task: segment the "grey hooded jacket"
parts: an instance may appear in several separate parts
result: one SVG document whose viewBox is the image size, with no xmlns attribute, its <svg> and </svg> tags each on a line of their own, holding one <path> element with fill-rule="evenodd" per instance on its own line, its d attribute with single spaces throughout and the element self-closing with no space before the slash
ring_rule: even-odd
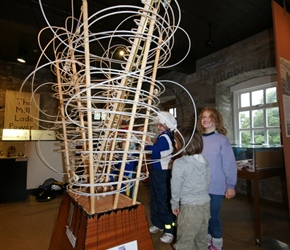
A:
<svg viewBox="0 0 290 250">
<path fill-rule="evenodd" d="M 203 204 L 210 201 L 210 198 L 208 193 L 210 178 L 210 170 L 209 165 L 207 161 L 200 153 L 196 155 L 188 156 L 183 156 L 179 158 L 174 161 L 172 170 L 171 187 L 171 204 L 172 210 L 179 208 L 179 204 L 193 204 L 191 205 Z"/>
</svg>

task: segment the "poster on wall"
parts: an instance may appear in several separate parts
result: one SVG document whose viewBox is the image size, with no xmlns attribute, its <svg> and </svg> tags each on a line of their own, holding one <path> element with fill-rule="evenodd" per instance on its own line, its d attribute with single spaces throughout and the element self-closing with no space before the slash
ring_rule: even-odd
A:
<svg viewBox="0 0 290 250">
<path fill-rule="evenodd" d="M 4 128 L 7 129 L 27 129 L 29 130 L 34 129 L 38 129 L 38 125 L 39 111 L 38 109 L 39 105 L 39 94 L 34 94 L 34 101 L 31 100 L 31 93 L 22 92 L 20 96 L 19 91 L 14 91 L 6 90 L 5 101 L 5 105 Z"/>
<path fill-rule="evenodd" d="M 283 100 L 284 114 L 286 131 L 286 136 L 289 137 L 290 137 L 290 61 L 280 57 L 280 65 L 281 73 L 282 93 Z"/>
</svg>

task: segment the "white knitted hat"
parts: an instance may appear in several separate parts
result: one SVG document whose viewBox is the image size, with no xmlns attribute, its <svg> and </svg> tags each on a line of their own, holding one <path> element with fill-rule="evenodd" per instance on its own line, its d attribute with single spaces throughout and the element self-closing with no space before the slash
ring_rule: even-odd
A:
<svg viewBox="0 0 290 250">
<path fill-rule="evenodd" d="M 177 122 L 174 116 L 170 113 L 165 111 L 162 111 L 158 113 L 157 119 L 157 123 L 159 123 L 163 124 L 171 130 L 175 130 L 177 127 Z"/>
</svg>

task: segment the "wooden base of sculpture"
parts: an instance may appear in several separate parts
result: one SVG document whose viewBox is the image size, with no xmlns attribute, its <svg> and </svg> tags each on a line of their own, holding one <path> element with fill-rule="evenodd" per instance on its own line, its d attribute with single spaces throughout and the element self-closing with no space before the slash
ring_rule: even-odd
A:
<svg viewBox="0 0 290 250">
<path fill-rule="evenodd" d="M 133 242 L 138 248 L 134 249 L 145 250 L 153 249 L 153 246 L 150 234 L 148 230 L 148 224 L 146 218 L 144 206 L 139 203 L 135 205 L 131 205 L 132 201 L 129 197 L 120 194 L 119 204 L 117 209 L 107 209 L 113 205 L 114 196 L 106 196 L 96 199 L 96 214 L 88 214 L 88 209 L 89 199 L 86 197 L 79 197 L 65 191 L 61 204 L 58 217 L 51 241 L 49 250 L 71 250 L 75 249 L 96 250 L 103 250 L 112 248 L 121 249 L 127 249 L 119 247 Z"/>
</svg>

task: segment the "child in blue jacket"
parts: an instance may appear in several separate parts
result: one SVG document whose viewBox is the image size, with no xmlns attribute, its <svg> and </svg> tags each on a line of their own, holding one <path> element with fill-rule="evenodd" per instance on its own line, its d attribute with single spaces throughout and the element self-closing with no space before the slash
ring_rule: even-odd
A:
<svg viewBox="0 0 290 250">
<path fill-rule="evenodd" d="M 175 217 L 171 210 L 170 200 L 171 198 L 170 182 L 171 176 L 171 169 L 169 165 L 174 149 L 174 141 L 172 133 L 176 128 L 177 124 L 176 119 L 168 112 L 161 111 L 158 115 L 157 127 L 159 134 L 155 144 L 146 146 L 145 149 L 151 151 L 151 160 L 150 183 L 151 204 L 150 208 L 151 214 L 151 220 L 153 225 L 148 229 L 152 233 L 156 233 L 160 231 L 164 231 L 163 236 L 159 239 L 164 243 L 171 243 L 174 238 L 174 225 Z"/>
</svg>

